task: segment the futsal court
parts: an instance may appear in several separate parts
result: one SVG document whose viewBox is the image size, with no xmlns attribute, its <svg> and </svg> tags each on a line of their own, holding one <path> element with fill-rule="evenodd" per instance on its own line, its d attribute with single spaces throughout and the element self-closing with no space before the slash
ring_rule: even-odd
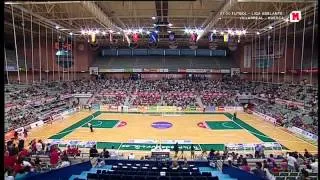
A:
<svg viewBox="0 0 320 180">
<path fill-rule="evenodd" d="M 120 113 L 98 112 L 76 112 L 76 113 L 64 119 L 33 129 L 30 133 L 28 140 L 36 139 L 49 140 L 76 141 L 92 141 L 96 142 L 99 149 L 105 148 L 109 149 L 113 146 L 117 150 L 128 150 L 142 152 L 149 152 L 154 146 L 147 143 L 148 141 L 158 143 L 166 144 L 169 140 L 183 140 L 194 144 L 195 150 L 199 153 L 204 150 L 208 151 L 211 149 L 223 151 L 226 144 L 249 144 L 277 142 L 281 144 L 283 152 L 288 151 L 295 151 L 302 152 L 306 149 L 313 153 L 317 152 L 316 146 L 284 130 L 280 127 L 275 127 L 273 124 L 269 123 L 254 115 L 238 112 L 237 119 L 233 119 L 233 115 L 229 113 L 197 114 L 170 115 L 154 114 Z M 94 132 L 90 132 L 88 125 L 89 121 L 93 126 Z M 145 142 L 140 144 L 136 143 L 138 140 Z M 186 145 L 185 150 L 189 150 Z"/>
</svg>

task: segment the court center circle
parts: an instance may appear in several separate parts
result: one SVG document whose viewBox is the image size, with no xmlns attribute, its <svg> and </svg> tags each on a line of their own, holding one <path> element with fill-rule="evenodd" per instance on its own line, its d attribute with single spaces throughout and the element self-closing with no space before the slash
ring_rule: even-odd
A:
<svg viewBox="0 0 320 180">
<path fill-rule="evenodd" d="M 157 121 L 159 122 L 154 122 L 150 125 L 154 128 L 159 129 L 167 129 L 172 127 L 173 126 L 172 123 L 163 121 Z"/>
</svg>

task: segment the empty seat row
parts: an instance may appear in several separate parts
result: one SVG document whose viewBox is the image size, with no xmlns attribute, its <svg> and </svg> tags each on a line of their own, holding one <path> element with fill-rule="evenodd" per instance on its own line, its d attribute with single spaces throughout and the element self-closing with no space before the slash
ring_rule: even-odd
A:
<svg viewBox="0 0 320 180">
<path fill-rule="evenodd" d="M 213 177 L 207 176 L 209 177 L 203 176 L 146 176 L 134 175 L 136 176 L 128 175 L 114 175 L 102 174 L 98 174 L 88 173 L 87 178 L 89 180 L 219 180 L 218 177 Z"/>
<path fill-rule="evenodd" d="M 145 166 L 148 167 L 153 166 L 157 166 L 157 164 L 155 163 L 115 163 L 110 165 L 123 166 L 132 166 L 141 167 Z M 189 168 L 190 167 L 192 168 L 196 166 L 192 164 L 189 164 Z M 180 165 L 183 163 L 179 163 Z"/>
<path fill-rule="evenodd" d="M 131 175 L 159 175 L 164 174 L 168 176 L 211 176 L 211 173 L 202 173 L 202 174 L 199 172 L 166 172 L 162 171 L 158 172 L 152 171 L 118 171 L 99 171 L 98 169 L 97 174 L 114 174 Z"/>
<path fill-rule="evenodd" d="M 198 168 L 195 167 L 191 168 L 177 168 L 163 167 L 147 166 L 149 167 L 143 166 L 144 167 L 134 166 L 112 166 L 112 170 L 123 169 L 135 171 L 140 170 L 158 170 L 175 171 L 194 171 L 192 172 L 198 171 Z"/>
</svg>

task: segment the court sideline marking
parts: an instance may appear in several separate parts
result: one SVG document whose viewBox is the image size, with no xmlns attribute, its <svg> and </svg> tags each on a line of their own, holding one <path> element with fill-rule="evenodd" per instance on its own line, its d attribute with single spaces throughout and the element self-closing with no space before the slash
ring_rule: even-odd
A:
<svg viewBox="0 0 320 180">
<path fill-rule="evenodd" d="M 287 134 L 288 134 L 293 137 L 295 137 L 303 141 L 308 144 L 313 146 L 314 147 L 319 148 L 315 145 L 314 145 L 311 143 L 297 136 L 291 134 L 285 131 L 280 128 L 276 128 L 276 129 L 281 130 L 281 131 L 286 133 Z M 280 141 L 289 142 L 301 142 L 299 141 L 292 141 L 282 140 Z M 254 119 L 259 120 L 263 122 L 266 122 L 261 120 L 261 119 L 254 117 Z M 245 113 L 244 115 L 246 115 Z"/>
<path fill-rule="evenodd" d="M 230 126 L 224 124 L 229 122 L 225 122 L 221 124 L 223 125 L 222 126 L 226 127 L 227 128 L 232 129 L 236 127 Z"/>
<path fill-rule="evenodd" d="M 59 135 L 64 134 L 66 134 L 65 137 L 67 134 L 66 133 L 70 134 L 68 133 L 74 131 L 75 131 L 75 130 L 80 128 L 86 124 L 94 120 L 95 120 L 95 119 L 94 115 L 91 114 L 90 116 L 94 117 L 91 119 L 87 122 L 86 122 L 79 126 L 70 130 L 64 131 L 63 130 L 59 133 L 53 135 L 48 138 L 49 140 L 50 138 L 50 137 Z M 81 120 L 77 122 L 71 125 L 71 126 L 81 121 L 83 120 Z M 61 137 L 60 139 L 62 139 Z"/>
</svg>

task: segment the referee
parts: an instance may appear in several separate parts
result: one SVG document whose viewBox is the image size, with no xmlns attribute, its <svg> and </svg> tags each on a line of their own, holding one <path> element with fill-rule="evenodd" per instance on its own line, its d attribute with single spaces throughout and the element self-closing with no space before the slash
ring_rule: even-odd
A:
<svg viewBox="0 0 320 180">
<path fill-rule="evenodd" d="M 90 129 L 91 132 L 93 132 L 93 127 L 91 123 L 88 123 L 88 125 Z"/>
</svg>

